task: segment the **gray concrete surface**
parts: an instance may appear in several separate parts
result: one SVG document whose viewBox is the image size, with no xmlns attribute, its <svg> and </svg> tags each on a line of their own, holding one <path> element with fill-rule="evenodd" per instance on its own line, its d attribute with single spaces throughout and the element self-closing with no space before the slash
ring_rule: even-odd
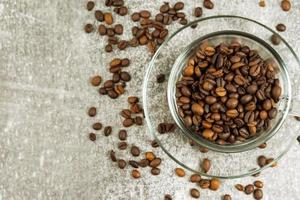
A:
<svg viewBox="0 0 300 200">
<path fill-rule="evenodd" d="M 155 153 L 164 159 L 160 176 L 155 177 L 151 176 L 148 169 L 141 170 L 143 178 L 136 180 L 131 179 L 129 170 L 119 170 L 108 160 L 107 151 L 115 147 L 118 141 L 116 133 L 120 126 L 119 110 L 127 106 L 125 102 L 128 95 L 141 96 L 141 85 L 146 66 L 150 58 L 142 47 L 123 52 L 116 51 L 110 55 L 103 51 L 105 41 L 95 34 L 88 35 L 83 32 L 83 25 L 88 22 L 95 23 L 91 13 L 85 10 L 85 0 L 62 1 L 56 0 L 0 0 L 0 200 L 15 199 L 102 199 L 145 199 L 150 200 L 163 199 L 164 194 L 169 193 L 176 199 L 189 199 L 189 190 L 193 185 L 184 179 L 174 176 L 173 169 L 178 166 L 159 149 L 155 149 Z M 300 51 L 300 27 L 299 23 L 300 5 L 299 1 L 293 1 L 293 9 L 287 13 L 281 11 L 278 0 L 266 0 L 267 8 L 260 8 L 257 1 L 235 0 L 215 0 L 215 10 L 204 10 L 204 17 L 219 14 L 231 14 L 244 16 L 255 19 L 271 27 L 280 22 L 287 24 L 287 31 L 283 35 L 299 55 Z M 300 200 L 300 177 L 299 146 L 295 144 L 290 151 L 280 162 L 278 168 L 266 171 L 258 178 L 265 182 L 264 199 L 275 200 Z M 107 63 L 114 56 L 130 57 L 132 61 L 129 70 L 135 78 L 129 85 L 127 93 L 117 100 L 113 101 L 106 97 L 99 97 L 96 90 L 89 86 L 88 80 L 91 75 L 98 73 L 104 77 L 109 74 L 107 70 Z M 201 199 L 220 199 L 222 194 L 229 193 L 236 199 L 253 199 L 233 189 L 233 185 L 237 183 L 245 184 L 254 181 L 253 177 L 236 180 L 225 180 L 219 192 L 201 191 Z M 112 137 L 103 137 L 100 133 L 96 145 L 86 138 L 92 124 L 95 120 L 100 120 L 103 124 L 114 126 Z M 143 151 L 150 149 L 150 137 L 145 127 L 130 129 L 128 142 L 142 146 Z M 127 0 L 130 13 L 136 10 L 144 9 L 157 10 L 164 0 L 147 1 L 137 0 Z M 99 109 L 96 119 L 89 119 L 86 115 L 86 108 L 93 105 Z M 115 18 L 119 22 L 125 24 L 125 31 L 129 32 L 133 22 L 128 22 L 129 16 Z M 202 5 L 202 1 L 186 1 L 186 11 L 191 13 L 194 6 Z M 103 9 L 104 0 L 96 0 L 96 8 Z M 129 156 L 124 152 L 123 157 Z"/>
</svg>

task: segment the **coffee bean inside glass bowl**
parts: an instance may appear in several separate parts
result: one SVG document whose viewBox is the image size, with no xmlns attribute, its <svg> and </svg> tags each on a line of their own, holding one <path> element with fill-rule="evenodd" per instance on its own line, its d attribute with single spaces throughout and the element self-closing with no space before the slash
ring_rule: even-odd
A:
<svg viewBox="0 0 300 200">
<path fill-rule="evenodd" d="M 201 43 L 191 56 L 187 60 L 182 70 L 182 75 L 176 84 L 176 99 L 178 114 L 182 120 L 186 128 L 193 131 L 196 135 L 219 145 L 231 144 L 248 140 L 261 134 L 270 127 L 271 122 L 276 116 L 278 112 L 276 104 L 280 101 L 282 90 L 279 79 L 277 78 L 278 68 L 276 63 L 263 58 L 258 51 L 235 41 L 227 43 L 221 43 L 217 45 L 212 45 L 208 43 Z"/>
</svg>

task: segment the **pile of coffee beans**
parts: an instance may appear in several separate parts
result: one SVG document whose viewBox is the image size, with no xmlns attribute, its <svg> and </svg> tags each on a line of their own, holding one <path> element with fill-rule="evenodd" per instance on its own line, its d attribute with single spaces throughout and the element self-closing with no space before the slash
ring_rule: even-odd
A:
<svg viewBox="0 0 300 200">
<path fill-rule="evenodd" d="M 176 96 L 179 115 L 182 119 L 186 127 L 190 128 L 198 135 L 208 140 L 221 145 L 226 144 L 232 144 L 238 141 L 242 142 L 252 137 L 269 128 L 270 121 L 276 117 L 277 113 L 276 103 L 280 100 L 281 90 L 280 81 L 276 77 L 277 68 L 271 60 L 263 60 L 257 51 L 251 49 L 237 42 L 234 41 L 230 44 L 221 44 L 215 47 L 203 42 L 193 55 L 188 59 L 187 63 L 182 72 L 182 77 L 176 84 Z"/>
<path fill-rule="evenodd" d="M 264 185 L 262 181 L 258 180 L 255 180 L 253 184 L 249 184 L 245 186 L 241 185 L 242 184 L 237 184 L 236 183 L 235 188 L 238 190 L 245 193 L 247 195 L 253 194 L 253 198 L 256 200 L 259 200 L 263 198 L 263 193 L 262 189 Z"/>
</svg>

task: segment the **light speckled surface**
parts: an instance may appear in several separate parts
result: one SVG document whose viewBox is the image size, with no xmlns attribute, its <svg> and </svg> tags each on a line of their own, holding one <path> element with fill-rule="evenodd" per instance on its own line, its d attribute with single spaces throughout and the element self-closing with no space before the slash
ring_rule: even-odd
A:
<svg viewBox="0 0 300 200">
<path fill-rule="evenodd" d="M 194 186 L 184 179 L 173 176 L 173 170 L 177 165 L 159 149 L 153 150 L 165 160 L 161 166 L 162 172 L 158 177 L 151 176 L 148 168 L 141 170 L 143 178 L 133 181 L 130 176 L 130 170 L 119 170 L 108 160 L 107 151 L 116 147 L 118 140 L 116 136 L 121 124 L 121 120 L 118 114 L 119 110 L 127 106 L 126 99 L 128 95 L 141 95 L 141 85 L 149 56 L 143 53 L 145 46 L 122 52 L 116 51 L 111 54 L 103 53 L 104 40 L 95 34 L 87 35 L 81 30 L 86 22 L 94 22 L 92 14 L 85 10 L 85 1 L 31 0 L 0 0 L 0 7 L 0 139 L 0 199 L 134 199 L 163 199 L 164 194 L 169 193 L 177 199 L 189 199 L 189 189 Z M 300 13 L 300 3 L 295 1 L 291 12 L 287 13 L 281 11 L 278 0 L 267 1 L 267 8 L 259 8 L 256 1 L 237 0 L 233 1 L 217 0 L 213 11 L 204 10 L 204 16 L 219 14 L 231 14 L 244 16 L 258 20 L 272 27 L 281 22 L 286 23 L 288 31 L 282 34 L 299 55 L 300 51 L 299 35 L 300 27 L 298 20 Z M 266 184 L 264 191 L 265 199 L 276 200 L 291 199 L 300 199 L 300 177 L 299 146 L 295 145 L 279 164 L 279 168 L 266 170 L 260 177 Z M 128 69 L 136 79 L 130 82 L 126 94 L 114 101 L 106 97 L 100 97 L 95 89 L 89 86 L 88 80 L 91 75 L 98 73 L 104 77 L 109 74 L 107 70 L 107 63 L 113 56 L 130 57 L 133 62 Z M 201 191 L 201 199 L 220 199 L 221 194 L 228 193 L 235 199 L 253 199 L 233 189 L 235 183 L 251 183 L 254 177 L 237 180 L 225 180 L 219 192 Z M 87 137 L 91 124 L 98 119 L 105 125 L 114 125 L 112 137 L 104 137 L 100 131 L 96 145 L 88 141 Z M 150 149 L 150 137 L 145 126 L 141 128 L 130 128 L 128 142 L 132 144 L 139 144 L 143 151 Z M 149 1 L 131 0 L 126 2 L 131 12 L 142 9 L 158 10 L 162 0 Z M 93 105 L 100 109 L 96 119 L 89 119 L 86 114 L 87 107 Z M 185 11 L 191 13 L 194 6 L 201 5 L 201 1 L 187 1 Z M 123 17 L 117 16 L 116 21 L 124 24 L 130 16 Z M 98 0 L 96 4 L 97 8 L 104 8 L 103 4 L 104 0 Z M 125 31 L 129 32 L 133 22 L 126 22 Z M 118 156 L 129 158 L 128 152 L 121 152 Z"/>
</svg>

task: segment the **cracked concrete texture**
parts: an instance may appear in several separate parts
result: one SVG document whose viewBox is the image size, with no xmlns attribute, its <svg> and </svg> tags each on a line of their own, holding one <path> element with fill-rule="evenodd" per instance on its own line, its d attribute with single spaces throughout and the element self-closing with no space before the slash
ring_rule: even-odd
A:
<svg viewBox="0 0 300 200">
<path fill-rule="evenodd" d="M 164 159 L 161 175 L 153 178 L 147 170 L 142 170 L 142 179 L 132 181 L 129 170 L 120 171 L 108 160 L 107 151 L 115 147 L 118 141 L 116 135 L 120 127 L 119 109 L 127 107 L 126 99 L 128 95 L 136 95 L 141 97 L 141 85 L 146 67 L 150 58 L 143 47 L 122 52 L 116 51 L 111 54 L 104 53 L 105 40 L 94 34 L 87 35 L 83 31 L 84 24 L 88 22 L 95 23 L 92 12 L 85 11 L 85 1 L 33 0 L 0 0 L 0 7 L 0 144 L 0 199 L 140 199 L 163 199 L 164 194 L 169 193 L 176 199 L 189 199 L 189 190 L 193 185 L 173 175 L 173 169 L 178 166 L 159 149 L 154 151 Z M 287 25 L 287 31 L 282 34 L 299 56 L 300 50 L 299 35 L 300 27 L 298 20 L 300 13 L 300 3 L 294 0 L 291 12 L 280 11 L 279 0 L 266 1 L 267 7 L 263 8 L 258 7 L 258 1 L 236 1 L 217 0 L 214 10 L 204 10 L 204 16 L 223 14 L 239 15 L 255 19 L 271 27 L 280 22 Z M 260 178 L 265 182 L 264 199 L 276 200 L 289 199 L 299 199 L 300 187 L 300 176 L 299 147 L 295 144 L 291 150 L 281 161 L 278 168 L 266 171 Z M 106 97 L 100 98 L 95 88 L 90 87 L 88 81 L 91 75 L 99 73 L 104 77 L 109 74 L 107 64 L 113 56 L 129 57 L 132 61 L 128 71 L 136 78 L 128 84 L 128 93 L 114 101 Z M 251 183 L 255 178 L 249 177 L 237 180 L 226 180 L 219 192 L 201 191 L 201 199 L 219 199 L 222 194 L 229 193 L 236 199 L 253 199 L 236 191 L 232 186 L 237 183 Z M 132 127 L 129 133 L 128 143 L 141 145 L 142 152 L 148 150 L 151 138 L 145 127 Z M 101 131 L 96 145 L 87 140 L 91 124 L 98 120 L 104 124 L 113 126 L 113 137 L 103 137 Z M 131 0 L 125 2 L 129 7 L 129 14 L 136 10 L 147 9 L 156 11 L 164 0 L 147 1 Z M 116 21 L 125 25 L 125 32 L 129 32 L 133 25 L 128 14 L 126 17 L 117 16 Z M 89 119 L 86 114 L 86 109 L 90 106 L 97 106 L 99 113 L 95 119 Z M 195 6 L 201 6 L 202 1 L 186 1 L 185 10 L 190 14 Z M 96 8 L 107 10 L 103 5 L 104 0 L 96 0 Z M 124 158 L 129 155 L 121 153 Z"/>
</svg>

